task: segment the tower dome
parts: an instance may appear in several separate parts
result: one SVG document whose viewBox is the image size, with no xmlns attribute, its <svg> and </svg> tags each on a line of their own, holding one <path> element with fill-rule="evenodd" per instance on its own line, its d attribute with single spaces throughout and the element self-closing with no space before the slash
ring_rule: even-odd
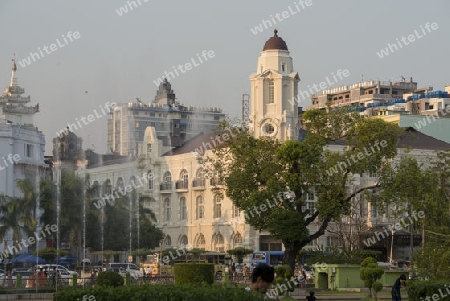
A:
<svg viewBox="0 0 450 301">
<path fill-rule="evenodd" d="M 277 35 L 278 31 L 278 30 L 275 29 L 274 32 L 274 36 L 268 39 L 265 44 L 263 50 L 263 51 L 270 50 L 285 50 L 287 51 L 288 49 L 285 41 Z"/>
</svg>

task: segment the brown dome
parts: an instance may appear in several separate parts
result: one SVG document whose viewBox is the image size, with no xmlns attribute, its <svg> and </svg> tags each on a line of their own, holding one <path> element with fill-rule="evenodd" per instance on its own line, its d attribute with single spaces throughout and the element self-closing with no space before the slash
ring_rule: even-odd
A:
<svg viewBox="0 0 450 301">
<path fill-rule="evenodd" d="M 274 32 L 274 36 L 267 40 L 264 46 L 263 51 L 270 50 L 288 50 L 287 46 L 285 41 L 277 35 L 278 32 L 275 28 Z"/>
</svg>

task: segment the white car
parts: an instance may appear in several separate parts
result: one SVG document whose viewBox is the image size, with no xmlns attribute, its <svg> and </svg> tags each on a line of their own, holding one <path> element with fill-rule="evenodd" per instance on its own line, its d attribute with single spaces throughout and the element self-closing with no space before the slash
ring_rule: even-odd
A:
<svg viewBox="0 0 450 301">
<path fill-rule="evenodd" d="M 61 265 L 51 264 L 44 264 L 42 265 L 38 265 L 34 267 L 34 270 L 45 269 L 43 270 L 47 269 L 48 272 L 52 271 L 55 267 L 61 275 L 67 273 L 62 273 L 65 272 L 69 273 L 69 275 L 77 275 L 79 278 L 79 274 L 75 271 L 72 271 Z"/>
</svg>

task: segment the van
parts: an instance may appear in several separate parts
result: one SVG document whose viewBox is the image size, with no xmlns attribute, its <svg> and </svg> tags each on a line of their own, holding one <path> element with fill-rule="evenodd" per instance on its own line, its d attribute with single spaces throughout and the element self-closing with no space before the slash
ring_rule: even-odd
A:
<svg viewBox="0 0 450 301">
<path fill-rule="evenodd" d="M 124 271 L 130 274 L 130 276 L 134 278 L 134 279 L 138 279 L 141 277 L 143 277 L 139 268 L 136 264 L 130 263 L 110 263 L 109 266 L 110 269 L 114 271 L 118 271 L 120 274 L 123 270 Z"/>
</svg>

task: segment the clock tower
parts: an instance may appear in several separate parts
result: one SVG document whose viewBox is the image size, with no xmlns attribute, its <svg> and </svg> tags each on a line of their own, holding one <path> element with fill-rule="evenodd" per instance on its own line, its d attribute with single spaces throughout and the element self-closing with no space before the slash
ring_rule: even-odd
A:
<svg viewBox="0 0 450 301">
<path fill-rule="evenodd" d="M 276 29 L 273 37 L 266 41 L 262 52 L 258 60 L 257 72 L 250 75 L 251 89 L 251 111 L 249 128 L 255 138 L 266 136 L 276 138 L 281 141 L 292 140 L 297 140 L 299 131 L 298 112 L 298 104 L 296 100 L 298 92 L 298 83 L 300 80 L 298 73 L 293 68 L 293 61 L 288 50 L 286 43 L 282 38 L 278 36 Z"/>
</svg>

